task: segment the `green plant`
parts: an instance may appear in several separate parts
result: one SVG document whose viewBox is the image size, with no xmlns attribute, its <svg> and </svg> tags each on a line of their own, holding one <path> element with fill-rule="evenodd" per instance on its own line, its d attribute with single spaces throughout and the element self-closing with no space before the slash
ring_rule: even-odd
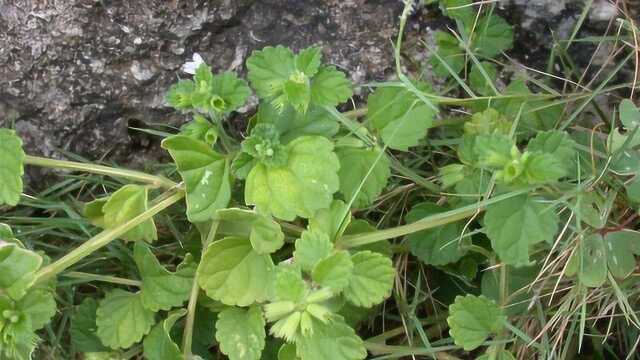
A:
<svg viewBox="0 0 640 360">
<path fill-rule="evenodd" d="M 322 64 L 321 48 L 311 47 L 295 53 L 281 45 L 256 51 L 247 59 L 248 79 L 261 101 L 243 137 L 228 126 L 231 113 L 244 105 L 251 92 L 249 85 L 232 73 L 214 74 L 205 63 L 197 68 L 192 80 L 181 80 L 168 91 L 167 102 L 191 119 L 175 134 L 166 134 L 161 144 L 175 162 L 161 175 L 78 162 L 56 160 L 24 155 L 20 138 L 10 129 L 0 129 L 0 205 L 29 205 L 56 213 L 45 221 L 55 226 L 23 226 L 36 218 L 17 213 L 6 218 L 21 234 L 0 223 L 0 359 L 29 359 L 36 350 L 40 337 L 68 332 L 74 351 L 96 359 L 187 359 L 210 358 L 213 345 L 230 359 L 364 359 L 368 354 L 392 357 L 417 356 L 452 359 L 462 356 L 486 359 L 511 359 L 515 357 L 567 358 L 581 352 L 586 332 L 608 341 L 608 330 L 589 317 L 617 308 L 626 322 L 611 317 L 610 323 L 637 336 L 635 256 L 640 254 L 640 234 L 633 230 L 640 193 L 640 142 L 637 138 L 640 110 L 628 99 L 615 104 L 620 122 L 599 112 L 596 96 L 637 85 L 606 85 L 631 57 L 631 52 L 595 90 L 561 93 L 543 80 L 528 75 L 501 85 L 497 80 L 501 54 L 513 45 L 513 30 L 490 6 L 474 7 L 469 0 L 440 0 L 441 10 L 455 22 L 457 32 L 436 32 L 431 66 L 444 85 L 438 87 L 402 70 L 400 53 L 404 28 L 414 3 L 406 1 L 396 45 L 397 81 L 378 84 L 367 99 L 367 107 L 345 112 L 335 109 L 352 97 L 352 85 L 336 67 Z M 24 165 L 50 167 L 111 177 L 122 182 L 72 177 L 44 194 L 67 195 L 86 187 L 111 190 L 88 203 L 59 206 L 22 196 Z M 43 234 L 82 243 L 50 259 L 32 237 Z M 110 284 L 75 297 L 68 279 Z M 608 133 L 589 125 L 585 108 L 591 105 L 609 127 Z M 374 335 L 361 326 L 368 318 L 372 329 L 385 320 L 398 325 Z M 84 271 L 104 256 L 112 266 Z M 455 106 L 465 115 L 445 119 L 443 113 Z M 612 345 L 592 352 L 614 354 Z M 57 321 L 56 302 L 66 309 Z"/>
</svg>

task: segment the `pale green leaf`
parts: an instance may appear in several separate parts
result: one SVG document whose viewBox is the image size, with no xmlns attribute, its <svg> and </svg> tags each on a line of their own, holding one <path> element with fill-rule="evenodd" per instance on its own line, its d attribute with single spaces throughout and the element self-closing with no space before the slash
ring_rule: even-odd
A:
<svg viewBox="0 0 640 360">
<path fill-rule="evenodd" d="M 210 90 L 212 96 L 209 100 L 209 107 L 214 110 L 221 113 L 228 113 L 236 110 L 245 104 L 246 100 L 251 93 L 251 91 L 245 81 L 237 77 L 235 73 L 227 71 L 213 76 L 211 83 Z"/>
<path fill-rule="evenodd" d="M 488 338 L 492 334 L 496 334 L 503 328 L 506 318 L 502 313 L 497 304 L 483 296 L 466 295 L 466 296 L 457 296 L 454 303 L 449 306 L 449 316 L 447 319 L 450 329 L 450 334 L 454 338 L 455 344 L 463 347 L 465 351 L 470 351 L 482 345 Z"/>
<path fill-rule="evenodd" d="M 490 240 L 493 248 L 505 264 L 520 266 L 529 264 L 529 247 L 543 241 L 551 241 L 558 230 L 558 217 L 550 204 L 545 204 L 537 198 L 526 194 L 506 199 L 488 206 L 484 219 L 486 233 Z"/>
<path fill-rule="evenodd" d="M 274 269 L 273 263 L 269 255 L 261 255 L 254 251 L 249 240 L 245 238 L 228 237 L 210 244 L 204 254 L 198 268 L 198 283 L 210 298 L 217 300 L 227 305 L 247 306 L 267 299 L 268 286 Z"/>
<path fill-rule="evenodd" d="M 22 148 L 22 140 L 16 135 L 15 131 L 7 129 L 0 128 L 0 205 L 5 204 L 10 206 L 14 206 L 18 204 L 23 188 L 22 176 L 24 173 L 24 162 L 25 154 Z"/>
<path fill-rule="evenodd" d="M 95 200 L 85 205 L 84 214 L 94 225 L 108 229 L 112 229 L 124 224 L 133 218 L 141 214 L 148 209 L 148 188 L 144 186 L 140 185 L 129 184 L 122 187 L 107 198 Z M 151 242 L 157 240 L 157 232 L 155 224 L 152 218 L 147 220 L 125 233 L 121 238 L 128 241 L 144 241 Z"/>
<path fill-rule="evenodd" d="M 369 148 L 342 147 L 335 150 L 340 162 L 340 169 L 338 173 L 340 180 L 340 191 L 344 197 L 345 201 L 349 203 L 353 197 L 354 199 L 352 206 L 356 208 L 363 208 L 370 205 L 381 193 L 386 186 L 390 175 L 390 162 L 386 154 L 377 148 Z"/>
<path fill-rule="evenodd" d="M 247 309 L 237 308 L 228 308 L 222 311 L 218 316 L 218 320 L 216 323 L 216 338 L 219 343 L 222 353 L 228 356 L 230 360 L 259 360 L 265 345 L 265 321 L 259 306 L 253 306 Z"/>
<path fill-rule="evenodd" d="M 350 279 L 354 266 L 348 251 L 344 250 L 334 253 L 316 263 L 312 272 L 312 280 L 323 287 L 327 287 L 334 291 L 334 293 L 338 293 L 350 283 Z"/>
<path fill-rule="evenodd" d="M 301 267 L 304 271 L 311 271 L 319 261 L 329 256 L 333 249 L 333 245 L 327 234 L 319 230 L 308 230 L 303 232 L 300 238 L 296 240 L 293 255 L 295 263 Z"/>
<path fill-rule="evenodd" d="M 467 252 L 466 246 L 468 242 L 460 238 L 463 232 L 463 223 L 457 222 L 456 222 L 411 234 L 406 237 L 411 253 L 426 264 L 440 266 L 459 261 Z M 447 211 L 447 209 L 431 203 L 420 203 L 413 207 L 406 217 L 407 223 L 412 223 L 428 216 Z"/>
<path fill-rule="evenodd" d="M 282 89 L 284 82 L 288 80 L 290 75 L 295 69 L 294 53 L 291 50 L 282 46 L 272 47 L 268 46 L 259 51 L 253 51 L 251 55 L 246 62 L 248 73 L 247 77 L 260 97 L 267 98 L 278 95 L 278 90 Z"/>
<path fill-rule="evenodd" d="M 352 261 L 354 265 L 353 273 L 349 281 L 349 285 L 344 289 L 343 294 L 348 301 L 357 306 L 364 307 L 370 307 L 383 301 L 386 297 L 390 296 L 394 281 L 395 275 L 395 271 L 391 259 L 381 254 L 366 250 L 355 253 L 352 257 Z"/>
<path fill-rule="evenodd" d="M 146 244 L 139 242 L 134 245 L 134 258 L 143 282 L 141 296 L 144 307 L 152 311 L 167 310 L 182 305 L 188 298 L 191 290 L 196 267 L 190 255 L 186 256 L 184 262 L 179 266 L 176 272 L 172 273 L 164 268 L 153 254 Z"/>
<path fill-rule="evenodd" d="M 551 130 L 537 133 L 535 137 L 530 140 L 527 146 L 527 151 L 547 153 L 552 155 L 565 165 L 573 163 L 576 161 L 576 142 L 565 132 L 557 130 Z"/>
<path fill-rule="evenodd" d="M 623 99 L 620 104 L 619 109 L 619 113 L 620 119 L 625 128 L 630 131 L 634 130 L 640 123 L 640 110 L 635 106 L 634 102 L 628 99 Z"/>
<path fill-rule="evenodd" d="M 98 307 L 98 303 L 94 298 L 86 297 L 76 309 L 73 314 L 69 331 L 71 337 L 71 341 L 74 345 L 76 350 L 80 352 L 102 352 L 110 350 L 103 345 L 97 335 L 96 316 L 96 312 Z"/>
<path fill-rule="evenodd" d="M 368 99 L 368 119 L 374 128 L 378 130 L 385 144 L 392 149 L 407 151 L 409 147 L 415 146 L 427 135 L 427 131 L 432 125 L 432 121 L 437 112 L 433 108 L 426 104 L 410 91 L 402 87 L 379 87 Z M 426 83 L 419 83 L 415 86 L 420 90 L 427 92 L 431 90 Z"/>
<path fill-rule="evenodd" d="M 255 251 L 260 254 L 267 254 L 275 252 L 284 245 L 284 235 L 279 224 L 271 218 L 264 216 L 253 211 L 235 208 L 217 210 L 215 217 L 220 220 L 218 231 L 219 234 L 242 237 L 248 237 Z"/>
<path fill-rule="evenodd" d="M 290 301 L 294 303 L 298 303 L 302 301 L 307 294 L 309 290 L 307 283 L 303 280 L 301 272 L 297 267 L 280 263 L 276 268 L 273 287 L 273 294 L 269 297 L 277 301 Z"/>
<path fill-rule="evenodd" d="M 608 232 L 603 239 L 606 246 L 607 258 L 607 264 L 610 272 L 617 278 L 624 279 L 630 275 L 634 270 L 636 266 L 636 263 L 634 255 L 634 250 L 640 243 L 638 242 L 637 233 L 629 231 L 616 231 L 612 232 Z"/>
<path fill-rule="evenodd" d="M 317 73 L 320 66 L 321 61 L 322 57 L 321 48 L 317 47 L 311 47 L 301 50 L 295 57 L 295 66 L 297 70 L 303 72 L 306 76 L 311 77 Z"/>
<path fill-rule="evenodd" d="M 0 292 L 6 291 L 8 295 L 14 299 L 18 299 L 22 297 L 34 280 L 35 274 L 42 264 L 43 260 L 41 256 L 34 252 L 25 249 L 16 244 L 3 244 L 0 240 L 0 275 Z"/>
<path fill-rule="evenodd" d="M 298 356 L 302 359 L 307 360 L 358 360 L 363 359 L 368 355 L 362 340 L 356 334 L 352 328 L 345 324 L 341 318 L 336 318 L 326 324 L 319 321 L 313 321 L 313 334 L 310 336 L 299 336 L 296 340 L 296 348 Z"/>
<path fill-rule="evenodd" d="M 297 216 L 310 218 L 320 209 L 329 207 L 331 203 L 333 194 L 339 189 L 339 179 L 337 173 L 340 166 L 338 159 L 333 150 L 333 144 L 325 138 L 317 136 L 304 136 L 295 139 L 286 145 L 288 154 L 287 164 L 283 166 L 270 166 L 266 164 L 259 163 L 252 169 L 248 176 L 245 187 L 245 200 L 247 204 L 256 205 L 258 211 L 284 220 L 291 221 Z"/>
<path fill-rule="evenodd" d="M 147 309 L 143 306 L 141 294 L 128 292 L 120 289 L 114 289 L 106 294 L 105 298 L 100 301 L 97 311 L 96 321 L 97 329 L 97 334 L 103 344 L 113 349 L 128 348 L 135 343 L 139 342 L 148 333 L 155 322 L 153 311 Z"/>
<path fill-rule="evenodd" d="M 578 266 L 578 276 L 581 283 L 588 287 L 598 287 L 604 284 L 607 278 L 607 249 L 602 235 L 596 233 L 583 237 L 580 248 L 576 250 L 579 261 Z"/>
<path fill-rule="evenodd" d="M 187 216 L 191 222 L 199 222 L 211 220 L 216 210 L 226 207 L 230 199 L 231 191 L 229 168 L 227 159 L 213 150 L 205 143 L 185 136 L 177 135 L 165 139 L 162 143 L 162 147 L 168 150 L 175 162 L 186 187 Z"/>
<path fill-rule="evenodd" d="M 480 55 L 488 58 L 492 58 L 500 54 L 504 51 L 511 49 L 513 45 L 513 28 L 501 17 L 494 14 L 490 14 L 481 18 L 478 22 L 475 32 L 474 50 Z"/>
<path fill-rule="evenodd" d="M 494 169 L 501 168 L 511 161 L 512 157 L 512 150 L 514 146 L 513 141 L 508 136 L 498 133 L 494 133 L 487 135 L 478 135 L 475 140 L 474 151 L 478 159 L 478 165 L 482 167 Z"/>
<path fill-rule="evenodd" d="M 510 134 L 512 123 L 495 109 L 489 108 L 481 112 L 474 113 L 470 121 L 465 121 L 464 126 L 464 131 L 465 135 L 490 135 L 497 132 L 498 133 L 505 136 Z M 471 139 L 473 137 L 465 136 L 466 139 Z"/>
<path fill-rule="evenodd" d="M 569 163 L 561 161 L 559 158 L 552 154 L 548 153 L 532 153 L 526 152 L 523 156 L 525 160 L 525 165 L 523 174 L 527 184 L 531 185 L 538 184 L 543 184 L 557 181 L 561 178 L 567 175 L 567 167 Z"/>
<path fill-rule="evenodd" d="M 316 74 L 311 80 L 311 102 L 314 104 L 324 106 L 336 106 L 341 103 L 346 102 L 352 95 L 352 85 L 343 72 L 339 71 L 333 66 L 321 66 Z"/>
<path fill-rule="evenodd" d="M 179 309 L 168 314 L 167 318 L 161 322 L 157 324 L 145 338 L 143 343 L 144 357 L 148 360 L 182 360 L 183 358 L 179 347 L 171 338 L 170 333 L 172 328 L 178 320 L 187 314 L 187 309 Z"/>
</svg>

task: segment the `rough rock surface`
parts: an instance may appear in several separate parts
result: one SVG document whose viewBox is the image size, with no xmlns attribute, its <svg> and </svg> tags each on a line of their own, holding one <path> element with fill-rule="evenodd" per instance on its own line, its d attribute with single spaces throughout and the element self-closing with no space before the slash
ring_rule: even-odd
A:
<svg viewBox="0 0 640 360">
<path fill-rule="evenodd" d="M 148 0 L 0 0 L 0 126 L 14 126 L 25 141 L 28 153 L 63 158 L 68 151 L 93 160 L 105 158 L 128 166 L 141 167 L 165 155 L 158 148 L 158 138 L 133 129 L 150 125 L 179 126 L 186 118 L 170 110 L 164 102 L 164 93 L 182 75 L 179 67 L 197 51 L 216 70 L 244 71 L 244 61 L 252 50 L 275 44 L 283 44 L 297 49 L 315 44 L 323 46 L 325 60 L 340 67 L 357 83 L 387 78 L 393 71 L 391 39 L 395 38 L 402 2 L 397 0 Z M 568 36 L 580 14 L 581 0 L 500 0 L 500 12 L 516 27 L 517 41 L 514 57 L 526 63 L 532 55 L 544 61 L 548 50 L 550 29 L 556 31 L 560 38 Z M 407 44 L 417 44 L 435 29 L 445 27 L 449 22 L 440 15 L 436 5 L 428 5 L 410 20 Z M 605 26 L 613 13 L 606 0 L 595 0 L 588 26 Z M 254 111 L 249 105 L 244 111 Z"/>
<path fill-rule="evenodd" d="M 169 86 L 179 78 L 181 65 L 197 52 L 216 70 L 234 70 L 242 72 L 245 58 L 255 49 L 274 44 L 284 44 L 297 49 L 315 44 L 324 45 L 325 60 L 343 68 L 355 82 L 384 77 L 393 64 L 389 40 L 395 35 L 398 15 L 403 5 L 397 1 L 339 0 L 272 0 L 154 1 L 78 0 L 68 1 L 0 0 L 0 127 L 13 125 L 25 140 L 28 153 L 61 158 L 66 150 L 95 160 L 103 157 L 137 167 L 161 155 L 155 138 L 130 128 L 153 124 L 179 125 L 185 119 L 165 106 L 164 95 Z"/>
</svg>

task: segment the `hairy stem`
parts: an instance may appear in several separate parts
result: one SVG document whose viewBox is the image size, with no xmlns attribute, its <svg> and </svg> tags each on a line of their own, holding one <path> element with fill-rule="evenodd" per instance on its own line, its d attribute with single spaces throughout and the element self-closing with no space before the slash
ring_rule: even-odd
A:
<svg viewBox="0 0 640 360">
<path fill-rule="evenodd" d="M 30 165 L 60 169 L 81 171 L 115 177 L 119 177 L 150 184 L 155 187 L 172 188 L 177 184 L 164 177 L 152 175 L 143 172 L 86 163 L 51 159 L 40 157 L 27 155 L 23 163 Z"/>
<path fill-rule="evenodd" d="M 50 278 L 55 276 L 97 250 L 105 246 L 127 232 L 160 212 L 183 198 L 185 193 L 182 191 L 175 191 L 174 193 L 159 202 L 144 212 L 125 223 L 115 228 L 105 230 L 90 239 L 72 251 L 53 263 L 39 270 L 36 275 L 35 283 L 40 283 Z"/>
<path fill-rule="evenodd" d="M 194 277 L 191 291 L 187 309 L 188 310 L 183 335 L 183 359 L 188 360 L 192 358 L 192 347 L 193 329 L 195 318 L 195 313 L 199 294 L 198 275 L 197 271 Z M 215 219 L 212 223 L 207 237 L 203 243 L 203 253 L 212 242 L 216 235 L 218 229 L 219 221 Z"/>
</svg>

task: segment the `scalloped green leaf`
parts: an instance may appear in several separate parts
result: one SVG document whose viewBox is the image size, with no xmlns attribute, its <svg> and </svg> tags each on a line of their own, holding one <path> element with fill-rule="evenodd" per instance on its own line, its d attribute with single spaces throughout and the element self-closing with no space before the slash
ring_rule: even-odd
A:
<svg viewBox="0 0 640 360">
<path fill-rule="evenodd" d="M 119 289 L 114 289 L 106 294 L 105 298 L 100 301 L 96 314 L 97 334 L 103 344 L 113 349 L 128 348 L 135 343 L 141 341 L 144 336 L 148 334 L 155 322 L 154 316 L 154 312 L 145 308 L 142 302 L 141 293 L 133 293 Z"/>
<path fill-rule="evenodd" d="M 266 300 L 268 296 L 268 288 L 274 267 L 273 263 L 269 255 L 261 255 L 254 251 L 249 240 L 245 238 L 227 237 L 210 244 L 203 256 L 197 271 L 198 283 L 208 296 L 227 305 L 246 306 Z"/>
<path fill-rule="evenodd" d="M 41 267 L 43 260 L 41 256 L 34 252 L 23 248 L 16 244 L 4 244 L 0 242 L 0 275 L 0 292 L 5 292 L 11 297 L 16 300 L 24 296 L 29 287 L 34 281 L 36 271 Z"/>
<path fill-rule="evenodd" d="M 457 296 L 454 303 L 449 306 L 449 315 L 447 319 L 450 329 L 450 333 L 454 340 L 456 345 L 462 346 L 465 351 L 470 351 L 480 346 L 488 339 L 491 334 L 497 334 L 503 328 L 506 318 L 502 313 L 497 304 L 483 296 L 475 296 L 469 294 L 465 296 Z"/>
<path fill-rule="evenodd" d="M 338 293 L 350 283 L 350 279 L 354 266 L 348 251 L 342 250 L 343 251 L 336 252 L 316 263 L 313 269 L 312 274 L 313 281 L 324 287 L 328 287 L 336 293 Z"/>
<path fill-rule="evenodd" d="M 513 197 L 488 206 L 484 219 L 486 233 L 490 240 L 493 248 L 505 264 L 517 266 L 523 266 L 529 264 L 529 249 L 532 245 L 544 241 L 552 241 L 558 229 L 559 218 L 556 214 L 552 205 L 543 202 L 538 198 L 526 194 Z"/>
<path fill-rule="evenodd" d="M 0 128 L 0 205 L 5 204 L 10 206 L 14 206 L 18 204 L 23 188 L 23 184 L 22 177 L 24 173 L 24 162 L 25 154 L 22 147 L 22 140 L 16 135 L 15 131 L 8 129 Z"/>
<path fill-rule="evenodd" d="M 337 173 L 340 166 L 339 161 L 333 150 L 333 144 L 325 138 L 317 136 L 304 136 L 295 139 L 285 146 L 289 155 L 285 166 L 270 166 L 259 162 L 250 172 L 245 183 L 245 200 L 248 205 L 255 205 L 259 212 L 292 222 L 297 216 L 310 218 L 319 210 L 330 206 L 333 195 L 339 188 L 339 179 Z"/>
<path fill-rule="evenodd" d="M 90 221 L 93 225 L 108 229 L 115 228 L 127 222 L 131 219 L 139 215 L 148 209 L 148 187 L 140 185 L 130 184 L 122 187 L 108 197 L 97 199 L 86 204 L 84 208 L 84 214 Z M 121 236 L 121 238 L 127 241 L 143 241 L 152 242 L 157 240 L 157 230 L 152 217 Z"/>
<path fill-rule="evenodd" d="M 363 341 L 357 336 L 354 330 L 350 327 L 341 318 L 337 317 L 325 324 L 319 321 L 313 321 L 313 333 L 309 336 L 298 336 L 295 343 L 296 347 L 297 355 L 304 360 L 324 360 L 328 359 L 337 360 L 358 360 L 366 358 L 367 354 Z"/>
<path fill-rule="evenodd" d="M 295 263 L 301 267 L 304 271 L 311 271 L 319 261 L 329 256 L 333 249 L 333 245 L 326 233 L 318 230 L 307 230 L 302 233 L 300 238 L 296 240 L 293 255 Z"/>
<path fill-rule="evenodd" d="M 391 259 L 381 254 L 365 250 L 353 254 L 351 258 L 354 265 L 352 275 L 349 280 L 349 284 L 343 291 L 346 300 L 357 306 L 364 307 L 370 307 L 381 302 L 390 295 L 392 290 L 395 276 L 395 271 Z"/>
<path fill-rule="evenodd" d="M 171 338 L 170 334 L 173 327 L 178 320 L 187 314 L 187 309 L 179 309 L 168 314 L 167 318 L 161 322 L 157 324 L 145 338 L 143 344 L 144 357 L 148 360 L 182 360 L 183 358 L 179 347 Z"/>
<path fill-rule="evenodd" d="M 186 258 L 183 263 L 179 265 L 176 271 L 172 273 L 164 268 L 153 254 L 148 246 L 139 242 L 134 245 L 134 259 L 138 268 L 142 281 L 141 296 L 144 307 L 152 311 L 167 310 L 182 305 L 189 297 L 196 269 L 196 265 L 189 254 Z"/>
<path fill-rule="evenodd" d="M 318 105 L 334 107 L 341 103 L 346 102 L 353 94 L 351 82 L 348 80 L 343 72 L 339 71 L 333 66 L 321 66 L 316 74 L 311 80 L 311 102 Z"/>
<path fill-rule="evenodd" d="M 463 224 L 459 222 L 455 222 L 449 224 L 411 234 L 406 237 L 411 253 L 426 264 L 440 266 L 456 262 L 462 258 L 467 253 L 467 249 L 463 246 L 467 245 L 468 241 L 460 238 L 463 233 Z M 408 223 L 414 222 L 428 216 L 447 211 L 447 209 L 431 203 L 420 203 L 413 207 L 406 217 Z"/>
<path fill-rule="evenodd" d="M 231 183 L 229 171 L 229 163 L 224 156 L 215 152 L 210 146 L 205 143 L 186 136 L 176 135 L 165 139 L 162 143 L 162 147 L 168 150 L 175 162 L 186 187 L 187 216 L 190 222 L 201 222 L 211 220 L 218 209 L 224 208 L 228 205 L 231 195 Z"/>
<path fill-rule="evenodd" d="M 263 317 L 262 312 L 258 306 L 253 306 L 247 309 L 237 308 L 228 308 L 219 313 L 216 325 L 216 338 L 220 345 L 220 350 L 232 360 L 257 360 L 261 358 L 262 352 L 265 346 L 265 321 Z"/>
<path fill-rule="evenodd" d="M 384 143 L 392 149 L 407 151 L 409 147 L 417 146 L 420 140 L 427 136 L 427 131 L 432 125 L 432 121 L 437 112 L 434 108 L 426 104 L 413 93 L 404 87 L 379 87 L 368 97 L 368 119 L 372 125 L 379 133 Z M 415 86 L 421 91 L 430 92 L 430 87 L 425 83 L 419 83 Z"/>
<path fill-rule="evenodd" d="M 284 245 L 284 235 L 279 224 L 271 218 L 264 216 L 253 211 L 236 208 L 218 210 L 215 217 L 221 221 L 218 229 L 218 233 L 227 235 L 243 237 L 248 237 L 255 251 L 260 254 L 267 254 L 275 252 Z"/>
<path fill-rule="evenodd" d="M 386 154 L 377 148 L 369 148 L 342 147 L 335 150 L 340 162 L 340 169 L 338 173 L 340 180 L 340 190 L 347 204 L 353 197 L 354 199 L 352 206 L 356 208 L 363 208 L 370 205 L 381 193 L 386 186 L 389 178 L 391 174 L 390 169 L 390 162 Z"/>
</svg>

